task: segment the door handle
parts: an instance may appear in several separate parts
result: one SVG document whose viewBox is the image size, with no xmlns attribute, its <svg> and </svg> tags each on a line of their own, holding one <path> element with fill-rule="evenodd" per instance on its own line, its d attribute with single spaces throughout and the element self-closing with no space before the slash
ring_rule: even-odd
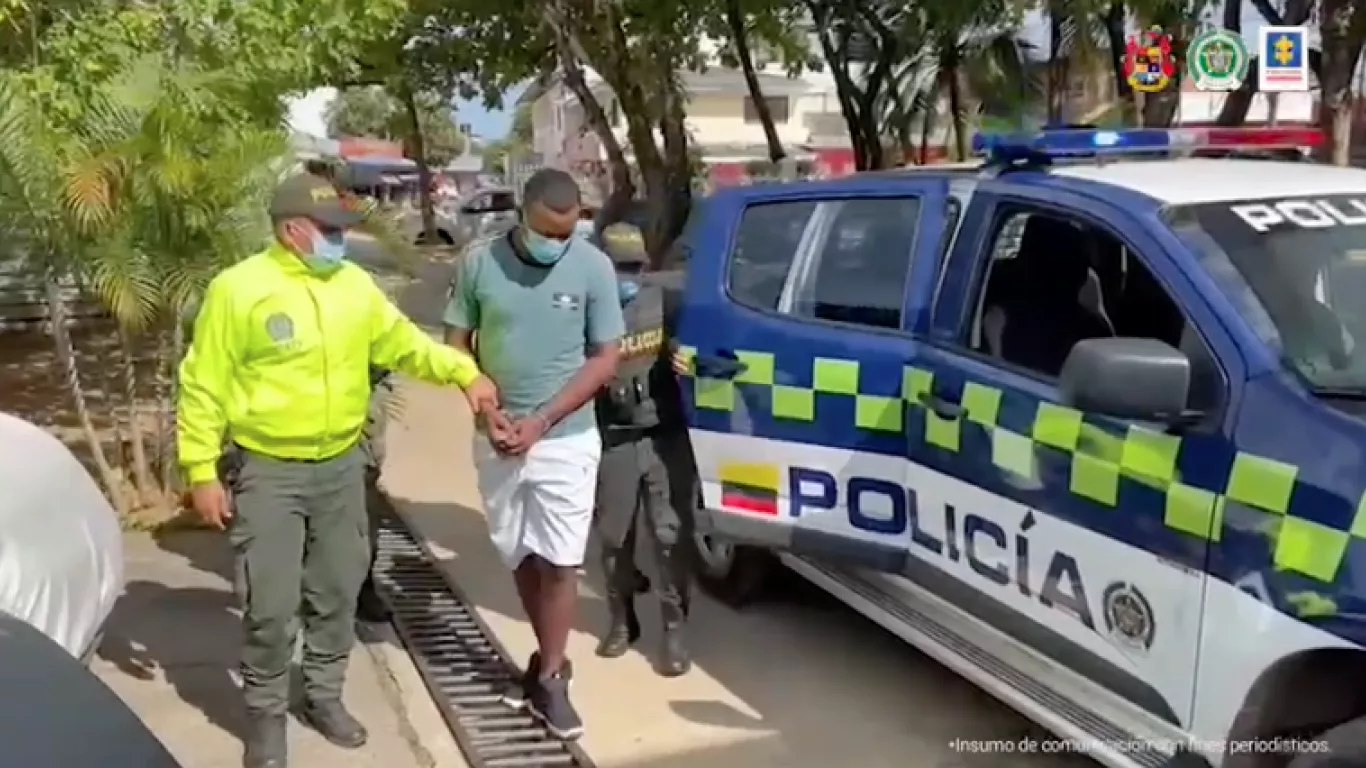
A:
<svg viewBox="0 0 1366 768">
<path fill-rule="evenodd" d="M 942 419 L 949 420 L 957 419 L 964 415 L 965 409 L 962 405 L 953 402 L 931 392 L 926 391 L 920 393 L 918 398 L 921 403 Z"/>
<path fill-rule="evenodd" d="M 722 353 L 717 355 L 703 354 L 697 354 L 694 358 L 695 370 L 698 376 L 721 379 L 731 379 L 748 371 L 748 364 L 734 357 Z"/>
</svg>

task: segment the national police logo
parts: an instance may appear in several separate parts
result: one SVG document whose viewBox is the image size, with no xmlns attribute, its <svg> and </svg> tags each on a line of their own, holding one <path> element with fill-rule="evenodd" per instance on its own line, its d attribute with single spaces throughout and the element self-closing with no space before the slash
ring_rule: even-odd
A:
<svg viewBox="0 0 1366 768">
<path fill-rule="evenodd" d="M 1126 582 L 1114 582 L 1104 589 L 1102 600 L 1104 624 L 1113 640 L 1133 650 L 1146 652 L 1151 648 L 1155 635 L 1155 618 L 1150 604 L 1144 595 L 1134 586 Z"/>
<path fill-rule="evenodd" d="M 292 320 L 288 315 L 279 312 L 271 314 L 266 320 L 265 325 L 268 336 L 278 344 L 288 342 L 294 338 L 294 328 Z"/>
<path fill-rule="evenodd" d="M 1233 91 L 1239 88 L 1246 77 L 1249 66 L 1249 54 L 1241 36 L 1224 29 L 1216 29 L 1200 35 L 1189 47 L 1187 57 L 1189 70 L 1197 89 L 1207 91 Z"/>
</svg>

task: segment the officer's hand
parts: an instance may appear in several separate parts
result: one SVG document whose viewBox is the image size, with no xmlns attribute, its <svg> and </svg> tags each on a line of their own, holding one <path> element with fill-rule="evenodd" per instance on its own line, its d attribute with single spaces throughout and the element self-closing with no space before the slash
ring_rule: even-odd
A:
<svg viewBox="0 0 1366 768">
<path fill-rule="evenodd" d="M 504 452 L 504 447 L 515 435 L 514 423 L 504 410 L 498 409 L 479 415 L 481 425 L 492 446 L 499 452 Z"/>
<path fill-rule="evenodd" d="M 213 480 L 194 486 L 191 490 L 191 505 L 195 510 L 206 522 L 220 530 L 225 530 L 232 515 L 226 492 L 220 481 Z"/>
<path fill-rule="evenodd" d="M 493 414 L 499 411 L 500 403 L 496 387 L 488 377 L 481 375 L 463 389 L 472 411 L 476 416 Z"/>
<path fill-rule="evenodd" d="M 687 375 L 690 371 L 690 361 L 688 356 L 684 354 L 681 349 L 676 349 L 670 354 L 671 367 L 675 374 L 680 375 Z"/>
<path fill-rule="evenodd" d="M 549 424 L 545 417 L 538 414 L 531 414 L 518 420 L 513 424 L 511 437 L 503 443 L 502 451 L 509 455 L 521 455 L 526 453 L 545 433 L 549 428 Z"/>
</svg>

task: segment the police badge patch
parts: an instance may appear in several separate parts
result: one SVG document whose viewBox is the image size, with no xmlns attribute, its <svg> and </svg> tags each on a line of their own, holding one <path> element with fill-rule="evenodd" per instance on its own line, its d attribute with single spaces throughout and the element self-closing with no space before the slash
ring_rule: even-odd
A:
<svg viewBox="0 0 1366 768">
<path fill-rule="evenodd" d="M 288 315 L 281 313 L 273 313 L 266 320 L 265 325 L 268 336 L 279 345 L 293 340 L 294 335 L 294 328 L 292 320 Z"/>
<path fill-rule="evenodd" d="M 1134 586 L 1126 582 L 1114 582 L 1104 589 L 1102 600 L 1104 624 L 1111 638 L 1125 647 L 1136 651 L 1145 652 L 1150 649 L 1155 637 L 1155 618 L 1150 604 L 1144 595 Z"/>
</svg>

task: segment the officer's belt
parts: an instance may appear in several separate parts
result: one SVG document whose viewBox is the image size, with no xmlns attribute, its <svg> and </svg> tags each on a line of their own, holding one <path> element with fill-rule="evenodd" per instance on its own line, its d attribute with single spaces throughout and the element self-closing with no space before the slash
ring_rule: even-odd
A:
<svg viewBox="0 0 1366 768">
<path fill-rule="evenodd" d="M 276 456 L 257 449 L 250 448 L 235 442 L 231 445 L 242 454 L 259 456 L 275 461 L 285 463 L 310 464 L 320 464 L 334 460 L 344 455 L 358 446 L 361 441 L 358 439 L 342 450 L 330 456 L 318 458 L 301 458 Z"/>
</svg>

